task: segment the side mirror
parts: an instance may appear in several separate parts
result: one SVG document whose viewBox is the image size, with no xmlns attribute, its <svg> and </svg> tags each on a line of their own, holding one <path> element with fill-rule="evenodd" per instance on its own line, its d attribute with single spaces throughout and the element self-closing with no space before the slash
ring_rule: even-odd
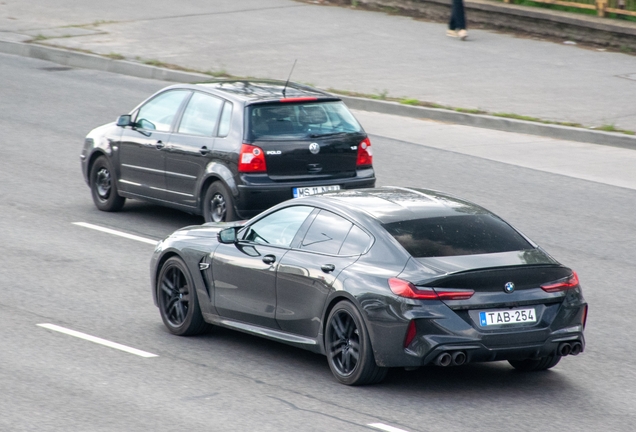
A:
<svg viewBox="0 0 636 432">
<path fill-rule="evenodd" d="M 131 115 L 127 114 L 126 115 L 122 115 L 118 117 L 116 124 L 121 127 L 132 126 L 133 124 L 131 120 Z"/>
<path fill-rule="evenodd" d="M 232 227 L 220 231 L 217 235 L 217 238 L 220 243 L 225 244 L 232 244 L 237 242 L 237 232 L 236 227 Z"/>
</svg>

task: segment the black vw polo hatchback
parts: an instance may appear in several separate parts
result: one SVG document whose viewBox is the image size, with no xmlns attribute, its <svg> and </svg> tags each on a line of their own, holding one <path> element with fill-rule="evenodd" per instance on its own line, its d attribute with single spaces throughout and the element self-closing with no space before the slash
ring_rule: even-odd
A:
<svg viewBox="0 0 636 432">
<path fill-rule="evenodd" d="M 145 200 L 202 215 L 206 221 L 227 221 L 249 218 L 272 206 L 288 199 L 334 190 L 373 187 L 375 183 L 371 144 L 365 132 L 341 100 L 333 95 L 307 86 L 277 81 L 220 81 L 215 83 L 173 85 L 158 92 L 143 102 L 128 114 L 120 116 L 117 121 L 94 129 L 87 135 L 80 157 L 84 178 L 90 187 L 95 205 L 102 211 L 119 211 L 127 198 Z"/>
</svg>

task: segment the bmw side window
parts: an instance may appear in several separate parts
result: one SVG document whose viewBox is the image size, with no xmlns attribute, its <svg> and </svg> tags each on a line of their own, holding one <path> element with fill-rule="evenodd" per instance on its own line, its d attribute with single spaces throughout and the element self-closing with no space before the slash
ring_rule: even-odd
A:
<svg viewBox="0 0 636 432">
<path fill-rule="evenodd" d="M 178 112 L 180 107 L 189 91 L 167 91 L 150 100 L 139 109 L 136 119 L 137 126 L 142 129 L 150 130 L 154 130 L 162 132 L 168 132 L 174 119 Z"/>
<path fill-rule="evenodd" d="M 318 214 L 309 228 L 301 244 L 301 249 L 334 255 L 338 254 L 344 241 L 351 229 L 353 224 L 345 219 L 330 212 L 323 210 Z"/>
<path fill-rule="evenodd" d="M 233 106 L 231 102 L 225 102 L 221 116 L 218 132 L 218 137 L 224 137 L 228 135 L 230 128 L 231 121 L 231 117 Z"/>
<path fill-rule="evenodd" d="M 260 244 L 266 244 L 278 246 L 289 247 L 298 230 L 309 214 L 313 211 L 313 207 L 303 206 L 295 206 L 286 208 L 271 214 L 261 219 L 245 229 L 243 233 L 242 240 Z"/>
<path fill-rule="evenodd" d="M 192 96 L 183 114 L 178 130 L 179 133 L 201 136 L 212 136 L 215 130 L 221 109 L 223 104 L 223 100 L 203 93 L 195 92 Z"/>
<path fill-rule="evenodd" d="M 363 253 L 371 246 L 372 242 L 372 238 L 364 231 L 358 227 L 354 225 L 348 234 L 340 249 L 339 255 L 359 255 Z"/>
</svg>

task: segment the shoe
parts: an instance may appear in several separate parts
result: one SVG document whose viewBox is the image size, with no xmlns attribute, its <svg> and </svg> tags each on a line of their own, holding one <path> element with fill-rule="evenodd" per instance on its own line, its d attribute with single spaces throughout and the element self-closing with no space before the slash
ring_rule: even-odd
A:
<svg viewBox="0 0 636 432">
<path fill-rule="evenodd" d="M 468 34 L 466 30 L 464 29 L 460 29 L 457 33 L 457 38 L 458 36 L 461 40 L 465 40 L 467 38 Z"/>
<path fill-rule="evenodd" d="M 458 37 L 458 35 L 457 31 L 449 29 L 448 29 L 446 33 L 447 36 L 452 37 Z"/>
</svg>

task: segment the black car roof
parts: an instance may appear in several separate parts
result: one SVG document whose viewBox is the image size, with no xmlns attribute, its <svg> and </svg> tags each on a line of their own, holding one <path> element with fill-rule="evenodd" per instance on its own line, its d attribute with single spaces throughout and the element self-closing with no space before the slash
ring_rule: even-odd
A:
<svg viewBox="0 0 636 432">
<path fill-rule="evenodd" d="M 397 221 L 444 216 L 455 216 L 469 214 L 492 214 L 487 209 L 470 202 L 438 191 L 414 188 L 388 187 L 383 188 L 344 190 L 322 194 L 315 197 L 317 200 L 326 201 L 345 212 L 363 212 L 384 224 Z"/>
<path fill-rule="evenodd" d="M 186 87 L 197 88 L 210 91 L 214 93 L 222 94 L 229 99 L 246 103 L 244 104 L 285 101 L 292 101 L 299 98 L 316 98 L 322 100 L 341 100 L 333 95 L 317 89 L 297 83 L 273 80 L 221 80 L 213 82 L 197 84 Z"/>
</svg>

